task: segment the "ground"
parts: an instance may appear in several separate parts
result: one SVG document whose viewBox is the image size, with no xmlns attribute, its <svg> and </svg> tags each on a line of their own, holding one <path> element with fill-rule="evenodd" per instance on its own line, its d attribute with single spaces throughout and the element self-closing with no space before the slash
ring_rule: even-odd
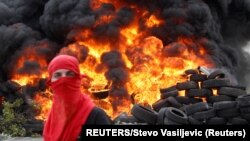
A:
<svg viewBox="0 0 250 141">
<path fill-rule="evenodd" d="M 42 137 L 37 138 L 25 137 L 16 137 L 12 138 L 5 140 L 3 141 L 43 141 Z M 0 140 L 1 141 L 1 138 Z"/>
</svg>

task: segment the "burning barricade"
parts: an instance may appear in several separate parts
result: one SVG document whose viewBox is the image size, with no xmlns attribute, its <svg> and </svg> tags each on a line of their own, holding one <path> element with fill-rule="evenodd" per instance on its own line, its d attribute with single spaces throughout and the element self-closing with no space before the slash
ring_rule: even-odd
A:
<svg viewBox="0 0 250 141">
<path fill-rule="evenodd" d="M 210 73 L 205 74 L 204 70 L 201 70 L 205 68 L 198 68 L 199 71 L 195 70 L 186 70 L 185 74 L 187 77 L 187 81 L 178 83 L 174 86 L 162 89 L 160 89 L 161 94 L 161 98 L 152 105 L 152 109 L 150 106 L 147 107 L 137 104 L 134 105 L 131 112 L 133 116 L 120 115 L 116 120 L 117 124 L 137 124 L 145 123 L 143 124 L 170 125 L 184 125 L 188 124 L 197 125 L 202 125 L 206 124 L 213 125 L 243 125 L 248 124 L 250 119 L 248 110 L 250 109 L 249 102 L 249 98 L 250 96 L 246 94 L 246 88 L 242 86 L 235 85 L 224 72 L 220 70 L 216 70 Z"/>
</svg>

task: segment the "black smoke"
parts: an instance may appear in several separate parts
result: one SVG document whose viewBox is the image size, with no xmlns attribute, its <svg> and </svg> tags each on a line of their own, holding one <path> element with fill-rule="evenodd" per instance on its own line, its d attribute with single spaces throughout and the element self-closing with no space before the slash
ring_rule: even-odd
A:
<svg viewBox="0 0 250 141">
<path fill-rule="evenodd" d="M 126 84 L 129 80 L 129 72 L 124 61 L 123 62 L 122 55 L 117 51 L 109 51 L 111 52 L 104 53 L 101 57 L 101 63 L 108 68 L 108 70 L 105 74 L 105 76 L 107 80 L 112 82 L 112 84 L 110 90 L 110 96 L 114 99 L 110 100 L 115 111 L 118 105 L 123 105 L 123 100 L 129 100 L 129 96 L 128 92 L 126 88 Z"/>
</svg>

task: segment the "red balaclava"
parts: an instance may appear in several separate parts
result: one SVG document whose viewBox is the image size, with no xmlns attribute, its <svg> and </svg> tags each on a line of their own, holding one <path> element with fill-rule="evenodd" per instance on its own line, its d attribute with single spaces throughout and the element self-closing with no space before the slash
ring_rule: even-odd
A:
<svg viewBox="0 0 250 141">
<path fill-rule="evenodd" d="M 51 110 L 47 120 L 44 127 L 43 133 L 44 141 L 75 141 L 80 133 L 82 125 L 84 125 L 90 113 L 94 107 L 94 105 L 90 99 L 87 95 L 81 93 L 81 77 L 79 69 L 79 64 L 78 60 L 74 57 L 66 55 L 59 55 L 54 58 L 50 63 L 48 67 L 49 76 L 48 81 L 48 85 L 50 85 L 53 92 L 53 102 Z M 61 77 L 56 81 L 52 82 L 50 81 L 53 73 L 59 69 L 67 69 L 72 71 L 76 74 L 75 77 Z"/>
</svg>

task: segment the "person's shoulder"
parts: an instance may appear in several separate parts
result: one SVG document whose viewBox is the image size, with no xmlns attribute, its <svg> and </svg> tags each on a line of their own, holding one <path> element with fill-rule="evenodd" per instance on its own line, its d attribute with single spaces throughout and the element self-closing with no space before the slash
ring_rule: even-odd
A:
<svg viewBox="0 0 250 141">
<path fill-rule="evenodd" d="M 93 112 L 97 114 L 106 114 L 104 110 L 100 108 L 95 106 L 92 111 Z"/>
<path fill-rule="evenodd" d="M 112 120 L 110 118 L 103 109 L 102 109 L 98 107 L 94 107 L 89 117 L 89 121 L 87 123 L 91 124 L 102 125 L 106 125 L 111 124 Z"/>
</svg>

